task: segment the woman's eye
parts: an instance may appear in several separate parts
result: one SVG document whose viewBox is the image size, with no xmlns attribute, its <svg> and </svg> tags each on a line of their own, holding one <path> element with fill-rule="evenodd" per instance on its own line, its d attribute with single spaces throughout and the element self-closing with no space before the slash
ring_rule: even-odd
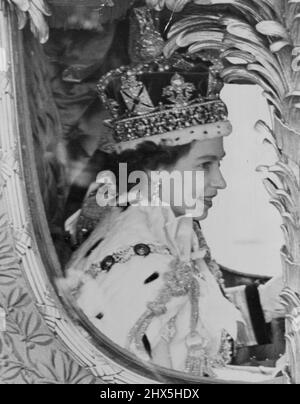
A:
<svg viewBox="0 0 300 404">
<path fill-rule="evenodd" d="M 212 163 L 210 162 L 205 163 L 201 164 L 202 169 L 206 170 L 210 169 Z"/>
</svg>

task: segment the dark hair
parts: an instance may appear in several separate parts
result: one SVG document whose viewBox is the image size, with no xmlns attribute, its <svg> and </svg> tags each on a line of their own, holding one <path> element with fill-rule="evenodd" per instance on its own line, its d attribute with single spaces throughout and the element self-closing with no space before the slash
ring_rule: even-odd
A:
<svg viewBox="0 0 300 404">
<path fill-rule="evenodd" d="M 115 153 L 107 156 L 107 161 L 104 169 L 112 171 L 118 179 L 119 169 L 119 164 L 123 163 L 127 163 L 128 175 L 134 171 L 154 171 L 163 168 L 167 169 L 176 164 L 178 160 L 188 154 L 191 149 L 192 143 L 184 145 L 170 146 L 162 145 L 158 145 L 151 141 L 146 141 L 136 146 L 136 149 L 128 149 L 119 154 Z"/>
<path fill-rule="evenodd" d="M 73 184 L 72 186 L 65 207 L 65 220 L 82 207 L 82 203 L 86 195 L 88 189 L 88 185 L 96 180 L 97 174 L 102 171 L 108 170 L 114 173 L 118 184 L 119 178 L 119 163 L 127 163 L 128 175 L 135 171 L 143 171 L 150 170 L 154 171 L 161 167 L 164 168 L 172 167 L 182 157 L 189 153 L 192 143 L 180 146 L 175 146 L 157 145 L 149 140 L 139 144 L 135 150 L 127 150 L 120 154 L 115 153 L 111 154 L 107 154 L 99 150 L 96 151 L 83 172 L 77 179 L 79 185 Z M 129 191 L 135 184 L 128 184 Z M 85 187 L 82 183 L 88 184 Z"/>
</svg>

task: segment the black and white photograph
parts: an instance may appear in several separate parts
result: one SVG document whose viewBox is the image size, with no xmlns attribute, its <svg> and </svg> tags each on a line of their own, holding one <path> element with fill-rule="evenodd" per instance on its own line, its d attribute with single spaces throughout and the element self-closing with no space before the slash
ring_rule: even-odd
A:
<svg viewBox="0 0 300 404">
<path fill-rule="evenodd" d="M 300 0 L 0 0 L 0 384 L 98 384 L 96 397 L 132 401 L 139 398 L 174 399 L 199 399 L 199 386 L 203 384 L 300 384 Z"/>
</svg>

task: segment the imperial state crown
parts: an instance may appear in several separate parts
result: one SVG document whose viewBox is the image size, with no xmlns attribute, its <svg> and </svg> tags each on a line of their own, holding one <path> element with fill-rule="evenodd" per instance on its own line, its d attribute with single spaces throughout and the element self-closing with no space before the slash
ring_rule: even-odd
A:
<svg viewBox="0 0 300 404">
<path fill-rule="evenodd" d="M 103 103 L 111 115 L 111 119 L 105 122 L 112 128 L 117 151 L 135 147 L 139 143 L 148 140 L 169 145 L 176 145 L 187 144 L 194 140 L 202 140 L 229 135 L 232 130 L 228 117 L 227 107 L 220 98 L 220 92 L 223 84 L 220 78 L 220 61 L 211 55 L 179 53 L 174 54 L 170 59 L 161 55 L 149 60 L 145 59 L 145 46 L 140 45 L 143 49 L 144 61 L 133 65 L 121 67 L 103 76 L 98 84 L 98 90 Z M 144 16 L 143 22 L 148 29 L 143 30 L 146 41 L 140 36 L 140 41 L 144 41 L 148 47 L 153 38 L 154 27 L 147 10 L 141 9 L 138 14 L 140 19 Z M 138 48 L 137 43 L 133 49 Z M 137 42 L 139 37 L 134 37 Z"/>
</svg>

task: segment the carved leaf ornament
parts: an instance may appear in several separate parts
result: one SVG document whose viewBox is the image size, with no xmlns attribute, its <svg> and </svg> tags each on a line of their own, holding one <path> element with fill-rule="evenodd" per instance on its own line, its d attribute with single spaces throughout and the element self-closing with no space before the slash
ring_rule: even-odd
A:
<svg viewBox="0 0 300 404">
<path fill-rule="evenodd" d="M 272 167 L 262 166 L 257 169 L 265 175 L 264 182 L 272 205 L 277 208 L 283 219 L 282 229 L 285 237 L 285 245 L 282 249 L 283 270 L 286 286 L 282 296 L 287 308 L 287 346 L 290 382 L 300 383 L 300 157 L 300 0 L 145 0 L 149 6 L 159 11 L 167 8 L 181 17 L 170 23 L 167 43 L 164 51 L 166 56 L 171 56 L 177 49 L 184 48 L 192 54 L 210 52 L 225 63 L 221 76 L 226 83 L 251 83 L 260 85 L 270 107 L 273 123 L 271 129 L 263 122 L 258 122 L 256 127 L 265 137 L 264 142 L 272 147 L 278 157 L 278 162 Z M 5 311 L 7 332 L 0 332 L 0 383 L 19 380 L 25 383 L 90 383 L 103 381 L 116 382 L 146 382 L 144 378 L 118 365 L 97 350 L 88 342 L 83 343 L 83 332 L 78 330 L 63 317 L 47 289 L 47 283 L 39 273 L 38 262 L 34 249 L 35 241 L 30 233 L 23 195 L 24 183 L 18 164 L 19 132 L 12 127 L 12 117 L 16 110 L 13 97 L 13 83 L 15 79 L 8 67 L 12 61 L 11 48 L 3 32 L 9 32 L 9 23 L 0 6 L 0 85 L 0 108 L 13 112 L 8 118 L 4 114 L 0 127 L 1 155 L 0 250 L 0 325 L 4 324 L 1 315 Z M 47 41 L 49 34 L 47 18 L 52 12 L 44 0 L 0 0 L 1 6 L 6 4 L 16 13 L 20 30 L 28 21 L 35 36 L 43 43 Z M 99 1 L 99 13 L 102 6 L 108 6 L 113 14 L 125 0 Z M 67 354 L 55 338 L 68 341 L 69 349 L 76 361 Z M 36 302 L 28 291 L 23 274 L 31 285 Z M 18 211 L 13 210 L 11 206 L 17 199 Z M 126 0 L 128 6 L 133 3 Z"/>
</svg>

